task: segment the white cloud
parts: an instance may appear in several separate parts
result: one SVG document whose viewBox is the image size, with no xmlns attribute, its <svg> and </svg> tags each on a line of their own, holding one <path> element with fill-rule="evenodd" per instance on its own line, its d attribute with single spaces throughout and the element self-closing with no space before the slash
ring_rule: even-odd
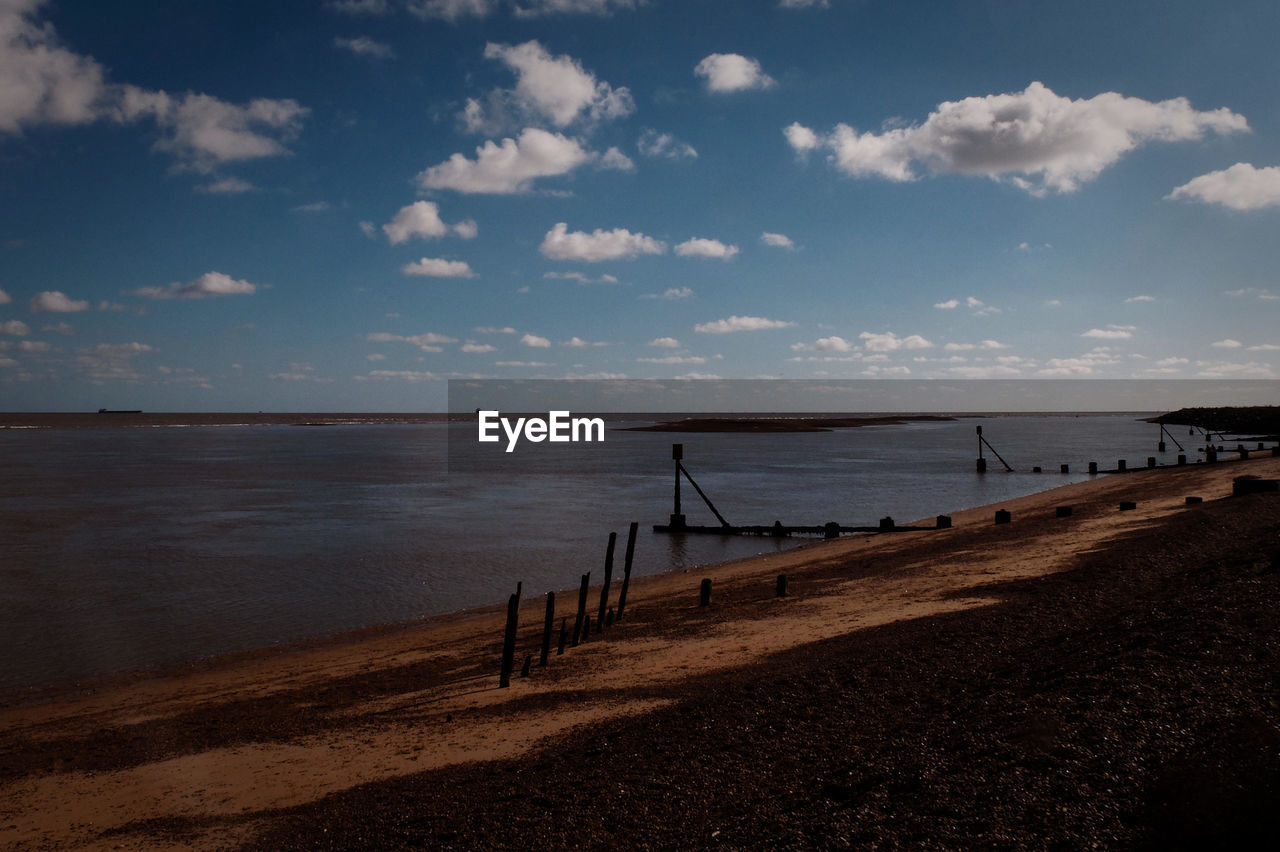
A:
<svg viewBox="0 0 1280 852">
<path fill-rule="evenodd" d="M 1139 303 L 1148 303 L 1156 301 L 1155 297 L 1148 295 L 1139 295 L 1124 299 L 1124 303 L 1128 304 Z"/>
<path fill-rule="evenodd" d="M 551 362 L 533 361 L 497 361 L 495 366 L 508 367 L 525 367 L 532 368 L 553 366 Z"/>
<path fill-rule="evenodd" d="M 460 347 L 460 351 L 471 354 L 485 354 L 497 351 L 497 347 L 489 344 L 479 344 L 472 341 L 468 341 Z"/>
<path fill-rule="evenodd" d="M 377 239 L 377 229 L 373 222 L 367 221 L 361 221 L 359 224 L 359 228 L 366 237 L 373 239 Z"/>
<path fill-rule="evenodd" d="M 779 0 L 778 7 L 785 9 L 795 9 L 814 8 L 823 9 L 828 8 L 828 0 Z"/>
<path fill-rule="evenodd" d="M 522 345 L 533 348 L 550 348 L 551 342 L 548 338 L 536 335 L 530 333 L 526 333 L 521 337 L 520 342 Z"/>
<path fill-rule="evenodd" d="M 653 129 L 645 129 L 637 141 L 637 148 L 641 155 L 648 157 L 657 157 L 671 159 L 696 159 L 698 155 L 697 151 L 690 145 L 678 139 L 670 133 L 662 133 Z"/>
<path fill-rule="evenodd" d="M 29 327 L 21 321 L 17 320 L 10 320 L 6 321 L 0 321 L 0 334 L 5 334 L 15 336 L 24 336 L 30 333 Z"/>
<path fill-rule="evenodd" d="M 391 221 L 381 227 L 392 245 L 403 243 L 415 237 L 427 239 L 442 237 L 452 232 L 466 239 L 475 238 L 479 229 L 473 220 L 466 220 L 455 225 L 448 225 L 440 218 L 438 205 L 434 202 L 420 201 L 402 208 Z"/>
<path fill-rule="evenodd" d="M 975 344 L 950 342 L 944 345 L 944 350 L 949 351 L 967 351 L 977 348 Z"/>
<path fill-rule="evenodd" d="M 786 235 L 778 233 L 766 232 L 762 232 L 760 239 L 763 244 L 772 247 L 794 250 L 795 246 L 794 242 Z"/>
<path fill-rule="evenodd" d="M 84 311 L 90 308 L 89 302 L 85 300 L 73 300 L 60 291 L 44 291 L 33 297 L 29 302 L 29 308 L 33 313 L 40 312 L 67 313 Z"/>
<path fill-rule="evenodd" d="M 450 336 L 432 332 L 409 336 L 399 335 L 385 332 L 369 333 L 366 339 L 371 342 L 406 342 L 418 347 L 422 352 L 437 353 L 444 351 L 442 345 L 456 343 L 457 339 Z"/>
<path fill-rule="evenodd" d="M 606 16 L 615 10 L 626 10 L 636 8 L 638 0 L 525 0 L 516 3 L 515 10 L 516 17 L 529 17 L 553 14 L 592 14 Z"/>
<path fill-rule="evenodd" d="M 139 288 L 133 291 L 137 295 L 153 299 L 200 299 L 228 295 L 251 294 L 256 292 L 258 286 L 245 280 L 234 279 L 223 273 L 211 271 L 190 282 L 174 282 L 165 287 L 156 286 Z"/>
<path fill-rule="evenodd" d="M 1207 131 L 1225 134 L 1249 130 L 1246 118 L 1225 108 L 1209 111 L 1195 111 L 1185 97 L 1155 102 L 1108 92 L 1083 100 L 1059 96 L 1037 81 L 1023 91 L 941 103 L 923 124 L 862 133 L 843 123 L 823 137 L 795 123 L 784 132 L 799 154 L 820 146 L 830 149 L 832 164 L 854 178 L 875 176 L 897 181 L 917 180 L 917 165 L 933 172 L 978 175 L 1010 182 L 1035 195 L 1072 192 L 1138 146 L 1149 141 L 1181 141 L 1201 139 Z"/>
<path fill-rule="evenodd" d="M 794 322 L 776 320 L 758 317 L 733 315 L 727 318 L 705 323 L 696 324 L 694 328 L 695 332 L 719 334 L 790 327 L 795 326 Z"/>
<path fill-rule="evenodd" d="M 486 44 L 484 57 L 502 61 L 517 75 L 515 89 L 494 89 L 484 103 L 469 98 L 460 118 L 470 132 L 497 134 L 521 126 L 546 122 L 561 130 L 578 121 L 589 124 L 628 115 L 635 111 L 635 104 L 626 86 L 615 89 L 583 68 L 578 61 L 567 55 L 552 57 L 536 39 L 519 45 Z"/>
<path fill-rule="evenodd" d="M 635 166 L 634 162 L 617 147 L 613 146 L 608 149 L 599 157 L 598 164 L 601 169 L 607 169 L 623 171 L 629 171 L 634 170 Z"/>
<path fill-rule="evenodd" d="M 2 289 L 0 289 L 0 305 L 9 304 L 12 300 L 10 295 Z"/>
<path fill-rule="evenodd" d="M 1169 357 L 1156 362 L 1156 367 L 1173 367 L 1185 365 L 1189 363 L 1189 359 L 1178 357 Z"/>
<path fill-rule="evenodd" d="M 477 276 L 466 261 L 453 261 L 444 259 L 423 257 L 419 261 L 405 265 L 402 269 L 403 274 L 411 276 L 453 278 L 471 278 Z"/>
<path fill-rule="evenodd" d="M 695 75 L 704 78 L 709 92 L 724 93 L 754 89 L 766 89 L 775 86 L 777 82 L 763 72 L 760 64 L 757 60 L 737 54 L 717 54 L 709 55 L 702 59 L 694 69 Z"/>
<path fill-rule="evenodd" d="M 208 184 L 195 186 L 196 191 L 204 194 L 227 195 L 240 194 L 257 191 L 257 187 L 250 182 L 239 178 L 232 177 L 214 181 Z"/>
<path fill-rule="evenodd" d="M 300 205 L 290 208 L 290 212 L 309 213 L 317 213 L 329 211 L 333 209 L 333 205 L 326 201 L 318 201 Z"/>
<path fill-rule="evenodd" d="M 661 293 L 644 294 L 641 298 L 648 299 L 655 299 L 671 301 L 676 301 L 690 298 L 694 295 L 694 291 L 687 286 L 678 288 L 669 288 Z"/>
<path fill-rule="evenodd" d="M 389 0 L 329 0 L 326 4 L 331 9 L 345 14 L 378 16 L 387 14 L 390 10 Z"/>
<path fill-rule="evenodd" d="M 848 352 L 853 350 L 854 346 L 850 342 L 839 336 L 829 336 L 831 337 L 821 338 L 816 341 L 813 348 L 818 351 L 829 352 Z"/>
<path fill-rule="evenodd" d="M 289 154 L 284 144 L 296 137 L 309 110 L 292 99 L 256 99 L 241 107 L 208 95 L 191 93 L 176 98 L 162 91 L 151 91 L 125 85 L 116 113 L 119 119 L 129 121 L 144 117 L 152 117 L 164 134 L 154 145 L 155 149 L 173 154 L 185 168 L 205 173 L 224 163 Z"/>
<path fill-rule="evenodd" d="M 1136 330 L 1136 326 L 1126 326 L 1110 324 L 1105 329 L 1095 328 L 1088 330 L 1080 335 L 1083 337 L 1097 339 L 1111 339 L 1115 340 L 1132 338 L 1133 334 Z"/>
<path fill-rule="evenodd" d="M 1275 369 L 1269 365 L 1257 362 L 1238 363 L 1222 362 L 1202 362 L 1197 362 L 1197 366 L 1201 368 L 1195 375 L 1202 378 L 1273 378 L 1277 375 Z"/>
<path fill-rule="evenodd" d="M 142 377 L 133 364 L 132 359 L 137 356 L 152 351 L 152 346 L 136 342 L 119 344 L 100 344 L 96 346 L 79 350 L 76 360 L 77 366 L 91 379 L 98 381 L 114 380 L 129 381 L 139 381 Z"/>
<path fill-rule="evenodd" d="M 336 47 L 350 52 L 356 55 L 378 59 L 390 59 L 395 57 L 395 52 L 389 45 L 374 40 L 366 35 L 352 38 L 335 37 L 333 42 Z"/>
<path fill-rule="evenodd" d="M 865 343 L 865 348 L 870 351 L 877 352 L 887 352 L 902 349 L 917 349 L 930 348 L 935 345 L 920 335 L 910 335 L 902 339 L 892 332 L 881 333 L 863 332 L 859 336 Z"/>
<path fill-rule="evenodd" d="M 0 5 L 0 133 L 19 133 L 28 126 L 85 124 L 108 116 L 122 122 L 151 116 L 164 134 L 154 147 L 174 154 L 184 166 L 206 172 L 219 163 L 288 153 L 283 143 L 295 137 L 308 110 L 292 100 L 256 99 L 241 107 L 211 96 L 189 92 L 180 98 L 130 85 L 107 84 L 102 67 L 90 57 L 82 56 L 60 46 L 52 27 L 33 18 L 42 0 L 5 0 Z"/>
<path fill-rule="evenodd" d="M 505 334 L 512 335 L 518 333 L 515 328 L 508 326 L 504 327 L 484 326 L 474 328 L 477 333 L 488 334 Z"/>
<path fill-rule="evenodd" d="M 648 345 L 653 347 L 664 348 L 679 348 L 680 344 L 677 339 L 670 337 L 659 337 L 649 342 Z"/>
<path fill-rule="evenodd" d="M 559 345 L 572 348 L 600 347 L 609 345 L 606 341 L 591 341 L 585 340 L 576 336 L 574 336 L 569 339 L 561 342 Z"/>
<path fill-rule="evenodd" d="M 1257 168 L 1248 163 L 1237 163 L 1227 169 L 1204 174 L 1174 189 L 1165 199 L 1172 200 L 1188 198 L 1207 203 L 1217 204 L 1234 210 L 1247 211 L 1280 206 L 1280 166 Z"/>
<path fill-rule="evenodd" d="M 496 0 L 408 0 L 407 7 L 410 13 L 424 20 L 436 18 L 452 21 L 465 17 L 485 17 L 496 7 Z"/>
<path fill-rule="evenodd" d="M 396 379 L 404 381 L 414 382 L 429 381 L 439 378 L 438 374 L 430 371 L 386 370 L 375 370 L 369 372 L 367 378 L 376 381 L 383 381 Z"/>
<path fill-rule="evenodd" d="M 676 255 L 729 260 L 740 252 L 736 245 L 727 245 L 717 240 L 702 238 L 692 238 L 675 246 L 674 251 Z"/>
<path fill-rule="evenodd" d="M 957 308 L 960 304 L 958 299 L 953 298 L 946 301 L 934 304 L 933 307 L 937 309 L 946 310 L 951 310 Z"/>
<path fill-rule="evenodd" d="M 1244 345 L 1240 341 L 1229 338 L 1217 341 L 1210 344 L 1214 348 L 1232 349 L 1240 348 Z"/>
<path fill-rule="evenodd" d="M 51 26 L 34 20 L 34 13 L 41 4 L 38 0 L 5 0 L 0 6 L 0 133 L 20 134 L 23 128 L 49 124 L 73 125 L 91 122 L 104 115 L 106 92 L 103 68 L 91 58 L 76 54 L 61 46 Z"/>
<path fill-rule="evenodd" d="M 998 349 L 1007 349 L 1009 346 L 998 341 L 989 339 L 981 341 L 981 348 L 989 350 Z"/>
<path fill-rule="evenodd" d="M 1280 296 L 1273 293 L 1269 289 L 1251 288 L 1245 288 L 1229 291 L 1225 291 L 1225 295 L 1235 297 L 1254 296 L 1261 300 L 1270 301 L 1280 300 Z"/>
<path fill-rule="evenodd" d="M 517 139 L 507 138 L 496 144 L 490 139 L 476 149 L 476 159 L 470 160 L 460 153 L 455 153 L 446 161 L 423 171 L 415 179 L 420 189 L 451 189 L 462 193 L 501 194 L 515 194 L 529 191 L 536 179 L 565 175 L 586 164 L 600 160 L 600 155 L 586 150 L 577 140 L 536 128 L 523 129 Z"/>
<path fill-rule="evenodd" d="M 662 364 L 706 364 L 707 358 L 700 356 L 689 356 L 671 355 L 660 357 L 641 357 L 636 359 L 639 363 Z"/>
<path fill-rule="evenodd" d="M 581 231 L 568 233 L 566 223 L 560 222 L 547 232 L 540 247 L 540 252 L 550 259 L 595 262 L 632 258 L 642 254 L 663 254 L 666 250 L 666 244 L 640 233 L 634 233 L 620 228 L 607 231 L 598 228 L 590 234 Z"/>
<path fill-rule="evenodd" d="M 1248 351 L 1280 351 L 1280 345 L 1274 344 L 1259 344 L 1247 347 Z"/>
</svg>

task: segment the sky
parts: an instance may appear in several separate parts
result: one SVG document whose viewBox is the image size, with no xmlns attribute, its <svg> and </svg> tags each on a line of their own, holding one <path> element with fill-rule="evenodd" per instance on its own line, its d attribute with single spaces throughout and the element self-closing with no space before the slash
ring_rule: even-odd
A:
<svg viewBox="0 0 1280 852">
<path fill-rule="evenodd" d="M 442 411 L 449 379 L 1280 379 L 1280 75 L 1280 5 L 1265 2 L 916 2 L 912 0 L 418 0 L 132 1 L 0 0 L 0 410 Z"/>
</svg>

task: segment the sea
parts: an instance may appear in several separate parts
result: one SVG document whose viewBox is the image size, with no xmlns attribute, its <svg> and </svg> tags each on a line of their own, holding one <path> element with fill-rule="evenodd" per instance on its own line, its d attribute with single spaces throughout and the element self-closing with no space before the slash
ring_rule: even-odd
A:
<svg viewBox="0 0 1280 852">
<path fill-rule="evenodd" d="M 477 426 L 440 417 L 276 415 L 271 417 L 63 415 L 0 418 L 0 695 L 269 646 L 500 603 L 521 582 L 525 596 L 577 587 L 581 573 L 602 580 L 608 535 L 618 533 L 615 575 L 619 575 L 629 523 L 639 522 L 633 575 L 677 571 L 796 546 L 814 539 L 673 535 L 652 531 L 672 513 L 675 476 L 671 445 L 681 443 L 688 473 L 730 524 L 876 525 L 886 515 L 903 524 L 1088 479 L 1087 464 L 1145 466 L 1148 456 L 1172 464 L 1178 447 L 1159 453 L 1160 427 L 1143 421 L 1147 413 L 992 415 L 800 433 L 677 433 L 628 431 L 658 419 L 636 415 L 607 418 L 603 442 L 521 445 L 499 470 L 449 465 L 450 440 L 467 442 Z M 690 524 L 716 524 L 709 509 L 685 481 L 681 506 Z M 989 444 L 987 474 L 976 474 L 977 426 Z M 1191 461 L 1197 461 L 1195 438 L 1183 436 Z"/>
</svg>

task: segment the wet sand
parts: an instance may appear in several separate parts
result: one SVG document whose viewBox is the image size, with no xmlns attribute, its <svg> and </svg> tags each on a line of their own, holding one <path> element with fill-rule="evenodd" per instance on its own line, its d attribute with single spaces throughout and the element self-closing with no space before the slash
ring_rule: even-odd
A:
<svg viewBox="0 0 1280 852">
<path fill-rule="evenodd" d="M 1179 821 L 1225 796 L 1200 822 L 1251 827 L 1250 795 L 1280 791 L 1276 559 L 1280 557 L 1280 496 L 1230 497 L 1234 476 L 1280 476 L 1280 459 L 1267 457 L 1105 477 L 954 515 L 952 530 L 854 536 L 736 563 L 633 580 L 624 620 L 540 668 L 536 663 L 545 600 L 526 588 L 516 660 L 535 655 L 532 675 L 496 688 L 504 607 L 102 682 L 0 711 L 0 846 L 16 849 L 150 849 L 651 846 L 781 846 L 1130 845 L 1197 836 Z M 557 593 L 557 622 L 577 604 L 574 590 Z M 697 606 L 702 578 L 713 582 L 712 606 Z M 779 573 L 788 575 L 788 597 L 773 595 Z M 995 508 L 1011 511 L 1012 523 L 993 525 Z"/>
</svg>

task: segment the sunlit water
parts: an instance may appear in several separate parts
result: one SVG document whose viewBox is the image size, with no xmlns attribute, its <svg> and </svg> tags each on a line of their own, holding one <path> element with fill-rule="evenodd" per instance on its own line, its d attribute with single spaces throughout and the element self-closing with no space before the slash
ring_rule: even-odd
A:
<svg viewBox="0 0 1280 852">
<path fill-rule="evenodd" d="M 1155 452 L 1159 429 L 1130 415 L 990 418 L 791 434 L 676 434 L 609 430 L 604 444 L 525 447 L 514 469 L 495 473 L 448 472 L 446 430 L 473 430 L 466 424 L 57 429 L 0 431 L 0 678 L 1 691 L 286 642 L 498 602 L 521 580 L 527 594 L 574 587 L 585 570 L 600 579 L 608 533 L 619 532 L 618 571 L 629 521 L 641 522 L 634 572 L 641 575 L 783 549 L 807 540 L 664 535 L 650 531 L 671 513 L 673 473 L 670 445 L 683 442 L 685 465 L 731 524 L 874 524 L 888 514 L 901 524 L 1085 479 L 1089 460 L 1110 469 L 1120 457 L 1139 467 Z M 975 474 L 976 425 L 1018 472 Z M 715 520 L 687 484 L 681 493 L 689 524 L 713 524 Z"/>
</svg>

